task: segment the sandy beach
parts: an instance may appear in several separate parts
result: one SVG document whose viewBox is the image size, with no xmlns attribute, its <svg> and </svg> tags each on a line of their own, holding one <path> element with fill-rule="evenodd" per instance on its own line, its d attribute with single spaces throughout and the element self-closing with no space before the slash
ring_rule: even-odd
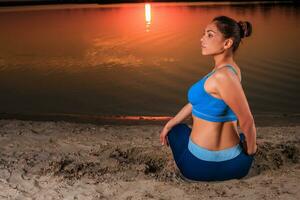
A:
<svg viewBox="0 0 300 200">
<path fill-rule="evenodd" d="M 300 166 L 299 162 L 300 140 L 300 124 L 273 126 L 257 126 L 257 135 L 260 145 L 249 175 L 243 179 L 220 182 L 207 182 L 189 183 L 180 178 L 169 148 L 165 146 L 161 146 L 159 142 L 159 132 L 163 126 L 157 124 L 131 125 L 98 125 L 90 123 L 76 123 L 61 121 L 28 121 L 1 119 L 0 127 L 0 199 L 88 199 L 179 199 L 296 199 L 300 199 Z"/>
</svg>

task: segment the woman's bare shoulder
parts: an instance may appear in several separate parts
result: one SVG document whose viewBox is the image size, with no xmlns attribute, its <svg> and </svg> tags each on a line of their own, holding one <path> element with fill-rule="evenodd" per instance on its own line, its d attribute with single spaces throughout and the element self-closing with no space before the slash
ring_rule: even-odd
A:
<svg viewBox="0 0 300 200">
<path fill-rule="evenodd" d="M 241 81 L 241 70 L 236 66 L 231 66 L 234 67 L 234 72 L 230 66 L 227 67 L 223 67 L 215 71 L 217 72 L 214 73 L 214 77 L 216 78 L 220 78 L 224 80 L 224 78 L 229 78 L 235 80 L 235 79 L 239 81 L 240 83 Z"/>
</svg>

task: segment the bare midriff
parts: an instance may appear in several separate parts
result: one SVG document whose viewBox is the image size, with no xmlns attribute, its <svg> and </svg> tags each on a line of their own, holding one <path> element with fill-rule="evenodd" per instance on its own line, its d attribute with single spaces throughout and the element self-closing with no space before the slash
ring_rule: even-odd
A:
<svg viewBox="0 0 300 200">
<path fill-rule="evenodd" d="M 191 134 L 191 138 L 194 143 L 206 149 L 215 151 L 233 147 L 239 143 L 239 136 L 237 128 L 237 121 L 215 122 L 207 121 L 192 115 L 193 120 L 193 124 Z"/>
</svg>

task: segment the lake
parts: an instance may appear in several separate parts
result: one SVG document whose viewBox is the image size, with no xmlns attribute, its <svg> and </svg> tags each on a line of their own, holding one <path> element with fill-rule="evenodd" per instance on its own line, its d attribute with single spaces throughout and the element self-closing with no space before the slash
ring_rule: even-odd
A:
<svg viewBox="0 0 300 200">
<path fill-rule="evenodd" d="M 84 5 L 55 5 L 8 7 L 0 8 L 0 113 L 5 114 L 47 115 L 62 114 L 105 116 L 174 116 L 187 102 L 187 92 L 189 87 L 213 69 L 213 58 L 201 55 L 200 39 L 205 27 L 215 16 L 226 15 L 237 20 L 247 20 L 253 24 L 253 36 L 243 39 L 235 57 L 242 73 L 242 84 L 253 115 L 268 114 L 300 114 L 300 39 L 300 9 L 291 4 L 235 4 L 223 3 L 219 4 L 205 3 L 135 3 L 103 5 L 90 4 Z"/>
</svg>

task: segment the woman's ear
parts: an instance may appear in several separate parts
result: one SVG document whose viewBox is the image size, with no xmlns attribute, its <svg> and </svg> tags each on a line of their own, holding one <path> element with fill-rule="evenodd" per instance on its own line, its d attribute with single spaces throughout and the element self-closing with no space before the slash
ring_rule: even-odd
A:
<svg viewBox="0 0 300 200">
<path fill-rule="evenodd" d="M 227 38 L 229 39 L 226 39 L 224 45 L 224 49 L 229 49 L 233 44 L 233 40 L 231 38 Z"/>
</svg>

